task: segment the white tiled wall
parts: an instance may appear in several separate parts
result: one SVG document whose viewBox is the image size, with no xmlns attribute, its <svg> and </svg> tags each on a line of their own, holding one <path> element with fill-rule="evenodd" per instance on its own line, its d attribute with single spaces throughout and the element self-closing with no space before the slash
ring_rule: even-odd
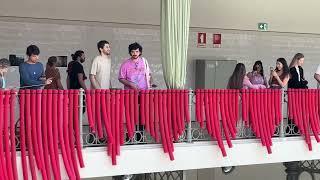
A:
<svg viewBox="0 0 320 180">
<path fill-rule="evenodd" d="M 6 57 L 10 54 L 24 55 L 26 47 L 31 44 L 37 44 L 40 48 L 41 54 L 41 62 L 45 63 L 48 57 L 52 55 L 68 55 L 68 61 L 72 60 L 70 56 L 75 50 L 81 49 L 86 52 L 87 59 L 84 64 L 86 73 L 88 74 L 92 58 L 97 54 L 96 44 L 100 39 L 105 39 L 111 42 L 112 52 L 112 83 L 114 87 L 122 87 L 117 80 L 117 75 L 120 64 L 124 58 L 128 57 L 128 52 L 127 48 L 129 44 L 136 41 L 142 44 L 143 48 L 143 55 L 148 59 L 154 75 L 156 83 L 162 88 L 166 88 L 163 78 L 160 57 L 160 34 L 159 27 L 121 27 L 101 25 L 87 25 L 83 22 L 76 25 L 71 25 L 62 21 L 58 24 L 46 23 L 18 22 L 10 22 L 0 21 L 0 57 Z M 245 63 L 248 72 L 251 68 L 255 60 L 262 60 L 267 75 L 270 66 L 275 66 L 275 61 L 278 57 L 282 57 L 286 58 L 289 64 L 294 54 L 300 52 L 305 53 L 305 64 L 304 66 L 306 79 L 310 81 L 310 87 L 317 87 L 313 75 L 316 68 L 319 63 L 320 51 L 320 35 L 279 33 L 265 32 L 224 30 L 208 29 L 192 29 L 190 33 L 188 56 L 187 79 L 186 88 L 194 88 L 195 59 L 206 59 L 235 60 Z M 207 41 L 209 44 L 206 48 L 197 48 L 196 40 L 198 31 L 207 32 Z M 18 86 L 19 84 L 18 68 L 14 67 L 8 75 L 9 85 Z M 221 48 L 212 48 L 209 42 L 212 42 L 212 33 L 222 33 L 222 44 Z M 66 76 L 64 68 L 60 68 L 64 84 Z"/>
</svg>

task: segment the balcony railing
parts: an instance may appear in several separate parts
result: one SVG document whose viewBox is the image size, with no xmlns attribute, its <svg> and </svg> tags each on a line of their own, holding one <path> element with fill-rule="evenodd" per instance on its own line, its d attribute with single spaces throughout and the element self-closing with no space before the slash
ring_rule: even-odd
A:
<svg viewBox="0 0 320 180">
<path fill-rule="evenodd" d="M 174 142 L 175 144 L 184 143 L 188 143 L 208 141 L 216 141 L 216 139 L 212 139 L 208 133 L 205 126 L 202 128 L 200 127 L 198 122 L 195 121 L 195 93 L 191 90 L 189 90 L 189 112 L 191 116 L 191 122 L 186 124 L 184 133 L 180 136 L 178 140 Z M 82 111 L 85 107 L 83 100 L 85 97 L 84 91 L 80 90 L 78 95 L 79 101 L 79 128 L 81 135 L 82 148 L 99 147 L 106 146 L 108 137 L 98 138 L 96 134 L 91 132 L 88 124 L 83 124 L 83 122 L 86 122 L 86 115 Z M 279 139 L 294 136 L 299 136 L 300 134 L 297 126 L 290 121 L 288 121 L 287 114 L 287 103 L 288 101 L 286 91 L 283 91 L 281 101 L 283 118 L 280 124 L 276 129 L 273 135 L 273 139 Z M 154 144 L 160 144 L 154 140 L 147 131 L 140 127 L 137 127 L 135 131 L 132 139 L 128 138 L 127 130 L 125 128 L 125 141 L 124 146 L 131 145 L 138 145 L 140 146 Z M 258 139 L 256 140 L 260 141 L 260 139 L 256 138 L 255 134 L 252 130 L 252 128 L 245 125 L 241 118 L 240 118 L 237 124 L 237 132 L 235 140 Z M 16 116 L 16 124 L 15 128 L 16 134 L 16 144 L 17 150 L 20 150 L 20 125 L 19 116 Z M 306 162 L 299 165 L 305 169 L 311 170 L 305 167 Z M 223 134 L 222 127 L 220 127 L 222 132 L 223 140 L 226 140 Z M 16 112 L 18 109 L 18 105 L 16 107 Z M 16 105 L 19 103 L 17 100 Z"/>
</svg>

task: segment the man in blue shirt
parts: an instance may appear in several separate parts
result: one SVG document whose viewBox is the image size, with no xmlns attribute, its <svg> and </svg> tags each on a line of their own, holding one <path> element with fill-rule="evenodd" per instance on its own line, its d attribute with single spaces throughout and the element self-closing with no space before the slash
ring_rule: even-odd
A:
<svg viewBox="0 0 320 180">
<path fill-rule="evenodd" d="M 38 62 L 39 58 L 40 51 L 38 47 L 34 45 L 31 45 L 27 47 L 26 54 L 28 56 L 28 60 L 20 64 L 19 68 L 20 78 L 20 87 L 23 89 L 39 89 L 43 86 L 51 83 L 52 82 L 51 78 L 46 79 L 44 75 L 44 69 L 42 63 Z"/>
</svg>

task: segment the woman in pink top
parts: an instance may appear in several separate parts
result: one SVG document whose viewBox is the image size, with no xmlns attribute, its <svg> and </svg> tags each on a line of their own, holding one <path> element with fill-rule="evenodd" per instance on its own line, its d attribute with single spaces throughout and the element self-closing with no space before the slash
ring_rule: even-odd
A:
<svg viewBox="0 0 320 180">
<path fill-rule="evenodd" d="M 230 89 L 261 89 L 266 88 L 266 86 L 261 84 L 256 84 L 256 85 L 251 83 L 249 79 L 246 75 L 246 71 L 245 66 L 243 63 L 238 63 L 235 68 L 233 73 L 229 79 L 227 88 Z"/>
<path fill-rule="evenodd" d="M 265 86 L 267 86 L 267 81 L 264 75 L 264 73 L 263 66 L 261 61 L 256 61 L 253 66 L 253 68 L 252 72 L 247 73 L 247 76 L 252 84 L 256 85 L 261 84 Z"/>
</svg>

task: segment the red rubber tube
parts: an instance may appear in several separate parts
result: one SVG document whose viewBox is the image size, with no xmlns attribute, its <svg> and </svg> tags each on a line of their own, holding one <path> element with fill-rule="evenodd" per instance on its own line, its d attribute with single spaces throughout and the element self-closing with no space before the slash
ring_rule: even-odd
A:
<svg viewBox="0 0 320 180">
<path fill-rule="evenodd" d="M 167 108 L 168 108 L 167 103 L 167 101 L 168 97 L 167 99 L 168 92 L 167 94 L 165 90 L 163 90 L 163 118 L 164 116 L 163 120 L 164 124 L 165 136 L 167 140 L 166 139 L 168 146 L 168 150 L 169 156 L 171 161 L 174 160 L 174 156 L 173 155 L 174 149 L 172 140 L 170 134 L 168 122 L 167 115 L 167 111 L 168 113 Z"/>
<path fill-rule="evenodd" d="M 6 90 L 4 92 L 4 111 L 2 111 L 4 114 L 3 124 L 4 126 L 4 133 L 0 135 L 2 135 L 4 136 L 0 138 L 4 138 L 5 155 L 6 161 L 6 168 L 5 168 L 8 174 L 8 178 L 11 179 L 13 179 L 13 173 L 11 157 L 9 141 L 9 110 L 10 106 L 9 105 L 10 95 L 10 91 Z M 1 146 L 3 146 L 2 143 Z"/>
<path fill-rule="evenodd" d="M 186 122 L 189 123 L 191 122 L 191 118 L 189 112 L 189 92 L 190 91 L 186 90 L 184 92 L 184 104 L 185 102 L 184 109 L 185 116 L 186 118 Z"/>
<path fill-rule="evenodd" d="M 150 108 L 149 101 L 149 94 L 150 96 L 149 92 L 150 94 L 149 90 L 145 90 L 145 113 L 144 111 L 145 115 L 145 127 L 146 131 L 150 133 L 150 120 L 149 113 L 150 115 L 149 110 L 149 106 Z"/>
<path fill-rule="evenodd" d="M 306 106 L 309 116 L 309 122 L 314 136 L 317 142 L 319 142 L 320 140 L 318 135 L 319 133 L 317 129 L 317 126 L 315 122 L 315 115 L 314 117 L 315 111 L 315 104 L 313 102 L 312 98 L 314 98 L 312 94 L 313 93 L 312 90 L 308 90 L 307 93 L 307 108 Z"/>
<path fill-rule="evenodd" d="M 305 132 L 305 138 L 308 145 L 309 151 L 312 151 L 312 147 L 311 140 L 309 132 L 310 128 L 309 127 L 309 118 L 307 106 L 308 106 L 307 103 L 307 97 L 306 95 L 308 90 L 301 90 L 302 100 L 301 104 L 302 106 L 302 113 L 304 126 Z"/>
<path fill-rule="evenodd" d="M 6 173 L 7 173 L 6 169 L 5 160 L 4 148 L 3 143 L 3 137 L 4 136 L 0 136 L 0 142 L 1 146 L 0 147 L 0 179 L 2 180 L 2 179 L 6 180 L 8 178 Z M 4 92 L 3 90 L 0 90 L 0 112 L 2 112 L 4 111 L 4 94 L 3 96 Z M 0 134 L 2 135 L 3 133 L 3 117 L 3 113 L 1 113 L 0 116 Z"/>
<path fill-rule="evenodd" d="M 282 102 L 281 97 L 281 90 L 277 90 L 276 93 L 277 100 L 276 103 L 277 112 L 276 110 L 277 115 L 277 119 L 276 123 L 279 124 L 280 124 L 281 120 L 282 122 L 281 116 L 282 112 L 281 112 L 282 110 L 281 105 L 282 107 L 281 100 Z"/>
<path fill-rule="evenodd" d="M 173 136 L 175 141 L 177 141 L 179 138 L 178 134 L 179 130 L 178 131 L 179 127 L 178 121 L 177 106 L 178 108 L 176 94 L 177 94 L 177 90 L 172 90 L 171 98 L 172 102 L 171 100 L 172 106 L 172 122 Z"/>
<path fill-rule="evenodd" d="M 159 102 L 158 97 L 158 90 L 155 90 L 154 93 L 154 104 L 155 120 L 155 138 L 156 142 L 159 142 L 160 141 L 159 134 L 158 132 L 160 131 L 159 126 L 159 111 L 158 100 Z"/>
<path fill-rule="evenodd" d="M 230 134 L 233 139 L 236 137 L 235 131 L 235 127 L 233 127 L 232 110 L 231 112 L 232 105 L 233 107 L 231 100 L 232 100 L 231 95 L 232 95 L 232 91 L 228 89 L 224 90 L 224 97 L 225 99 L 224 104 L 225 110 L 226 122 L 229 129 Z"/>
<path fill-rule="evenodd" d="M 320 121 L 319 116 L 317 112 L 318 112 L 317 96 L 317 90 L 313 89 L 315 90 L 312 90 L 312 106 L 314 109 L 313 113 L 314 119 L 315 124 L 317 129 L 317 132 L 320 132 L 320 128 L 319 121 Z"/>
<path fill-rule="evenodd" d="M 92 105 L 92 101 L 91 90 L 85 90 L 86 96 L 86 104 L 87 114 L 90 130 L 93 132 L 95 132 L 95 124 L 93 118 Z"/>
<path fill-rule="evenodd" d="M 209 112 L 208 110 L 208 112 L 210 123 L 210 130 L 212 133 L 212 135 L 211 135 L 213 139 L 215 138 L 217 139 L 215 127 L 214 128 L 215 124 L 215 121 L 214 123 L 215 119 L 214 114 L 215 108 L 214 110 L 214 105 L 213 105 L 215 100 L 214 97 L 214 92 L 211 88 L 209 91 L 208 89 L 208 95 L 207 93 L 208 99 L 208 104 L 207 104 Z"/>
<path fill-rule="evenodd" d="M 224 102 L 223 101 L 224 111 L 225 119 L 227 126 L 229 132 L 232 138 L 236 138 L 234 137 L 236 136 L 234 131 L 233 124 L 231 116 L 231 113 L 229 111 L 231 106 L 232 106 L 229 100 L 231 99 L 229 98 L 230 94 L 231 94 L 229 89 L 225 89 L 227 90 L 223 90 Z"/>
<path fill-rule="evenodd" d="M 81 179 L 80 178 L 80 177 L 77 160 L 76 159 L 75 145 L 74 128 L 74 96 L 75 90 L 72 89 L 68 91 L 69 95 L 69 127 L 68 125 L 69 140 L 70 144 L 68 145 L 70 146 L 72 163 L 74 168 L 74 172 L 77 180 Z M 92 100 L 95 99 L 95 93 L 93 93 L 92 98 Z M 93 102 L 93 109 L 95 108 L 94 105 L 95 105 Z"/>
<path fill-rule="evenodd" d="M 21 161 L 23 173 L 23 178 L 24 180 L 28 180 L 28 171 L 26 155 L 26 134 L 25 113 L 25 107 L 26 107 L 25 103 L 25 99 L 26 93 L 25 95 L 25 90 L 21 90 L 19 91 L 20 95 L 20 119 L 20 137 L 21 157 Z M 0 158 L 1 177 L 4 177 L 3 166 L 2 158 L 1 157 L 4 157 L 3 154 L 2 148 L 0 148 Z M 2 100 L 2 91 L 0 91 L 0 111 L 2 111 L 2 106 L 3 104 L 1 100 Z M 0 116 L 0 125 L 2 121 L 1 115 Z M 0 138 L 0 142 L 2 145 L 2 138 Z M 1 133 L 1 128 L 0 131 Z"/>
<path fill-rule="evenodd" d="M 140 115 L 141 119 L 140 121 L 140 125 L 145 125 L 146 121 L 145 123 L 146 120 L 144 119 L 146 118 L 145 115 L 145 90 L 141 90 L 140 93 Z"/>
<path fill-rule="evenodd" d="M 212 127 L 211 122 L 210 111 L 213 111 L 210 108 L 209 102 L 209 98 L 211 98 L 211 92 L 210 94 L 208 90 L 205 90 L 204 93 L 205 93 L 204 98 L 204 108 L 205 112 L 206 128 L 207 130 L 209 135 L 212 136 L 213 136 Z"/>
<path fill-rule="evenodd" d="M 272 99 L 271 101 L 272 95 L 272 89 L 268 89 L 266 95 L 266 105 L 267 103 L 269 107 L 267 109 L 266 115 L 268 124 L 269 126 L 269 132 L 271 136 L 271 139 L 273 135 L 275 130 L 275 125 L 272 120 L 272 111 L 271 109 L 273 105 L 272 104 Z M 272 141 L 271 142 L 272 144 Z"/>
<path fill-rule="evenodd" d="M 116 109 L 115 100 L 116 94 L 115 96 L 116 91 L 114 90 L 112 90 L 110 96 L 111 94 L 111 116 L 112 130 L 114 139 L 114 143 L 111 145 L 112 149 L 111 147 L 112 161 L 112 165 L 116 165 L 117 163 L 116 159 L 116 155 L 117 151 L 116 152 L 116 147 L 118 143 L 117 141 L 116 122 L 116 114 L 115 116 L 116 112 L 115 113 Z"/>
<path fill-rule="evenodd" d="M 179 90 L 175 90 L 175 91 L 174 95 L 175 93 L 176 105 L 176 113 L 177 121 L 176 119 L 177 125 L 177 132 L 179 135 L 182 131 L 182 120 L 183 122 L 180 110 L 181 102 L 180 97 L 180 93 L 179 95 L 180 91 Z M 202 121 L 204 121 L 203 119 Z"/>
<path fill-rule="evenodd" d="M 37 166 L 41 171 L 43 167 L 42 162 L 40 156 L 38 140 L 37 133 L 37 127 L 36 114 L 37 110 L 36 103 L 36 95 L 37 91 L 35 90 L 30 90 L 31 92 L 30 100 L 31 102 L 31 122 L 32 130 L 31 128 L 32 137 L 32 141 L 34 153 L 34 155 L 36 162 Z"/>
<path fill-rule="evenodd" d="M 82 150 L 82 148 L 80 140 L 82 138 L 80 132 L 80 128 L 82 128 L 79 124 L 80 119 L 79 118 L 79 90 L 75 90 L 73 96 L 74 94 L 74 105 L 73 109 L 74 115 L 74 125 L 75 137 L 76 147 L 79 163 L 81 168 L 85 167 L 83 159 Z M 101 123 L 101 109 L 99 108 L 98 107 L 99 111 L 96 111 L 100 116 L 99 120 L 97 120 L 100 121 L 101 128 L 100 126 L 102 133 L 102 138 L 103 136 L 102 126 Z M 98 90 L 98 97 L 101 97 L 101 91 L 99 92 Z M 99 107 L 101 106 L 100 101 L 102 99 L 99 99 Z M 82 112 L 82 109 L 81 110 Z"/>
<path fill-rule="evenodd" d="M 45 166 L 44 153 L 42 137 L 43 136 L 41 130 L 42 112 L 41 99 L 42 91 L 43 90 L 40 89 L 36 90 L 36 107 L 41 107 L 41 110 L 36 113 L 36 137 L 38 138 L 37 140 L 39 147 L 38 145 L 39 150 L 39 154 L 42 167 L 41 170 L 42 176 L 44 180 L 48 179 L 47 172 Z"/>
<path fill-rule="evenodd" d="M 98 132 L 98 125 L 96 115 L 96 104 L 97 106 L 96 101 L 96 90 L 91 90 L 91 104 L 92 114 L 93 120 L 92 120 L 94 127 L 93 126 L 94 131 L 92 132 Z"/>
<path fill-rule="evenodd" d="M 200 92 L 198 88 L 195 92 L 195 100 L 196 98 L 195 103 L 196 118 L 196 121 L 200 123 Z"/>
<path fill-rule="evenodd" d="M 112 126 L 112 121 L 114 121 L 110 119 L 112 118 L 111 115 L 111 92 L 112 90 L 107 89 L 106 92 L 106 99 L 107 119 L 109 126 L 110 124 L 110 128 L 112 135 L 113 139 L 111 144 L 111 141 L 108 141 L 108 146 L 107 151 L 109 156 L 112 157 L 112 149 L 113 145 L 115 142 Z"/>
<path fill-rule="evenodd" d="M 221 150 L 223 157 L 225 157 L 227 156 L 225 148 L 223 142 L 220 129 L 221 125 L 220 126 L 220 121 L 218 116 L 219 110 L 218 111 L 219 105 L 219 95 L 218 97 L 219 90 L 212 90 L 212 95 L 211 100 L 212 104 L 213 120 L 212 119 L 214 131 L 212 132 L 215 132 L 215 136 L 218 142 L 218 144 Z M 211 106 L 211 103 L 210 104 Z"/>
<path fill-rule="evenodd" d="M 224 95 L 225 91 L 224 90 L 220 90 L 219 93 L 220 99 L 219 97 L 220 101 L 220 111 L 222 120 L 222 124 L 224 132 L 225 137 L 229 148 L 233 147 L 232 146 L 232 145 L 229 135 L 229 131 L 226 120 L 225 105 L 225 99 Z"/>
<path fill-rule="evenodd" d="M 306 132 L 307 130 L 305 128 L 303 113 L 302 110 L 303 112 L 303 102 L 302 91 L 301 89 L 297 89 L 298 93 L 298 97 L 299 97 L 298 102 L 297 106 L 298 104 L 297 110 L 299 123 L 301 126 L 301 130 L 302 134 L 306 136 Z"/>
<path fill-rule="evenodd" d="M 257 106 L 256 102 L 257 96 L 256 90 L 252 89 L 250 91 L 250 110 L 252 113 L 252 123 L 254 127 L 255 131 L 256 129 L 255 135 L 256 133 L 256 137 L 261 138 L 261 134 L 262 132 L 260 130 L 258 122 L 258 118 L 256 112 L 257 114 L 256 110 L 257 112 Z"/>
<path fill-rule="evenodd" d="M 44 159 L 44 163 L 46 171 L 47 176 L 48 180 L 51 176 L 51 170 L 49 158 L 50 158 L 49 155 L 48 129 L 48 124 L 47 115 L 48 117 L 47 108 L 48 92 L 45 88 L 42 92 L 42 96 L 41 101 L 42 107 L 41 105 L 42 112 L 41 117 L 42 115 L 42 125 L 41 123 L 42 131 L 43 151 Z"/>
<path fill-rule="evenodd" d="M 99 139 L 103 138 L 103 134 L 101 118 L 101 91 L 100 89 L 96 89 L 95 92 L 95 116 L 97 127 L 97 132 Z M 75 97 L 76 99 L 76 96 Z"/>
<path fill-rule="evenodd" d="M 136 125 L 139 123 L 139 103 L 138 98 L 139 100 L 138 92 L 136 89 L 134 92 L 134 105 L 135 117 L 134 121 Z"/>
<path fill-rule="evenodd" d="M 30 101 L 30 90 L 26 90 L 26 101 L 25 105 L 26 111 L 26 122 L 27 138 L 28 154 L 29 162 L 31 171 L 32 179 L 37 179 L 35 166 L 34 157 L 33 146 L 31 130 L 32 125 L 31 118 L 31 110 L 30 108 L 32 105 Z M 51 103 L 52 102 L 49 102 L 49 107 Z"/>
<path fill-rule="evenodd" d="M 200 127 L 203 128 L 204 126 L 204 124 L 203 111 L 204 113 L 203 108 L 203 104 L 204 98 L 203 100 L 204 95 L 203 90 L 200 90 L 200 91 L 199 95 L 200 93 L 199 104 L 199 113 L 200 123 Z"/>
<path fill-rule="evenodd" d="M 70 172 L 71 174 L 69 176 L 70 178 L 73 177 L 73 179 L 76 179 L 75 171 L 76 170 L 74 169 L 78 167 L 73 165 L 72 156 L 70 146 L 71 142 L 70 144 L 69 129 L 69 109 L 68 105 L 69 101 L 69 95 L 68 90 L 64 90 L 62 91 L 63 93 L 63 119 L 62 123 L 63 129 L 63 134 L 62 134 L 64 139 L 63 140 L 65 143 L 65 147 L 67 160 L 70 168 Z M 91 105 L 91 100 L 90 101 L 90 107 Z M 91 94 L 90 97 L 91 98 Z M 70 176 L 71 175 L 71 177 Z"/>
<path fill-rule="evenodd" d="M 262 103 L 263 97 L 263 92 L 261 91 L 264 91 L 260 89 L 258 90 L 257 91 L 257 98 L 256 102 L 257 106 L 257 115 L 258 119 L 257 120 L 259 127 L 261 133 L 262 145 L 267 147 L 267 149 L 269 145 L 266 136 L 267 138 L 267 133 L 265 128 L 263 119 L 264 117 L 262 113 L 263 111 L 263 101 Z"/>
<path fill-rule="evenodd" d="M 116 90 L 115 93 L 115 117 L 116 129 L 115 133 L 116 143 L 116 155 L 120 155 L 120 143 L 121 145 L 120 141 L 121 137 L 120 139 L 120 90 Z M 134 115 L 133 113 L 131 117 L 134 117 Z"/>
<path fill-rule="evenodd" d="M 130 99 L 129 90 L 125 90 L 125 112 L 126 122 L 126 126 L 129 138 L 132 139 L 134 134 L 134 132 L 132 128 L 133 127 L 135 127 L 131 125 L 130 109 Z"/>
<path fill-rule="evenodd" d="M 54 156 L 57 169 L 58 177 L 60 180 L 61 178 L 60 164 L 59 155 L 59 146 L 58 137 L 59 139 L 58 130 L 58 110 L 58 100 L 59 96 L 58 94 L 58 90 L 53 90 L 53 97 L 52 95 L 53 103 L 53 117 L 52 121 L 53 133 L 53 138 Z"/>
<path fill-rule="evenodd" d="M 159 102 L 158 100 L 159 105 L 158 103 L 159 113 L 159 119 L 160 127 L 161 139 L 163 146 L 164 152 L 167 153 L 169 152 L 169 149 L 166 137 L 166 135 L 164 123 L 163 103 L 162 104 L 163 99 L 163 95 L 161 90 L 159 90 L 157 94 L 157 95 Z"/>
<path fill-rule="evenodd" d="M 239 90 L 233 90 L 235 91 L 234 95 L 235 109 L 235 120 L 236 126 L 239 119 L 239 98 L 240 94 Z"/>
<path fill-rule="evenodd" d="M 167 99 L 167 117 L 166 115 L 168 124 L 169 132 L 169 137 L 171 140 L 174 136 L 173 125 L 173 118 L 172 105 L 173 107 L 172 103 L 173 99 L 172 97 L 174 96 L 173 90 L 169 90 L 171 89 L 163 91 L 166 93 Z"/>
<path fill-rule="evenodd" d="M 135 106 L 135 90 L 130 90 L 130 109 L 131 123 L 132 127 L 133 125 L 132 129 L 135 129 L 135 122 L 136 124 L 135 119 L 134 116 L 135 118 L 135 112 L 136 114 L 135 110 L 137 109 Z"/>
<path fill-rule="evenodd" d="M 266 104 L 267 104 L 267 89 L 263 89 L 262 91 L 261 89 L 261 99 L 262 99 L 261 103 L 262 121 L 263 127 L 265 131 L 266 138 L 266 142 L 268 154 L 271 154 L 272 152 L 271 148 L 272 144 L 272 139 L 271 141 L 272 135 L 273 134 L 270 134 L 271 129 L 270 127 L 268 115 L 268 109 L 270 108 L 263 108 L 263 105 Z"/>
<path fill-rule="evenodd" d="M 73 171 L 70 166 L 70 162 L 69 162 L 67 153 L 66 152 L 66 145 L 64 139 L 63 129 L 64 130 L 63 126 L 64 118 L 64 114 L 62 113 L 64 109 L 63 102 L 63 90 L 58 90 L 58 116 L 57 121 L 58 127 L 57 125 L 59 139 L 61 152 L 62 153 L 62 157 L 67 174 L 69 178 L 69 179 L 74 180 L 75 178 Z"/>
<path fill-rule="evenodd" d="M 120 90 L 120 98 L 119 105 L 120 103 L 119 118 L 120 134 L 120 145 L 124 145 L 124 140 L 125 142 L 124 135 L 124 90 Z M 136 104 L 135 103 L 134 106 L 136 109 Z M 135 108 L 135 117 L 136 115 L 136 110 Z"/>
<path fill-rule="evenodd" d="M 155 125 L 154 114 L 155 116 L 154 109 L 154 90 L 150 90 L 149 93 L 150 93 L 149 96 L 149 104 L 150 108 L 149 110 L 150 124 L 150 134 L 154 139 L 155 137 L 155 128 L 154 130 Z"/>
<path fill-rule="evenodd" d="M 185 127 L 185 121 L 184 106 L 184 90 L 178 90 L 179 93 L 178 94 L 180 98 L 179 97 L 180 101 L 180 106 L 178 106 L 180 115 L 181 119 L 180 120 L 180 125 L 181 129 L 180 130 L 179 135 L 182 135 L 184 133 Z"/>
<path fill-rule="evenodd" d="M 106 133 L 107 133 L 108 142 L 112 144 L 114 139 L 113 140 L 113 136 L 111 130 L 111 126 L 108 121 L 107 113 L 106 102 L 106 90 L 101 90 L 101 100 L 102 116 L 102 121 L 104 125 Z"/>
<path fill-rule="evenodd" d="M 292 94 L 292 90 L 290 89 L 287 90 L 288 98 L 288 117 L 289 119 L 293 119 L 293 114 L 292 105 L 293 107 L 292 101 L 293 99 Z"/>
<path fill-rule="evenodd" d="M 15 180 L 19 179 L 18 178 L 17 168 L 16 151 L 16 146 L 15 123 L 15 108 L 16 92 L 15 90 L 11 90 L 10 107 L 10 132 L 11 150 L 11 159 L 13 172 L 13 176 Z"/>
<path fill-rule="evenodd" d="M 248 115 L 249 110 L 248 105 L 249 105 L 248 98 L 249 97 L 248 92 L 248 91 L 244 89 L 242 90 L 241 91 L 241 97 L 242 107 L 241 105 L 242 119 L 244 123 L 245 121 L 245 125 L 248 127 L 249 126 Z"/>
</svg>

